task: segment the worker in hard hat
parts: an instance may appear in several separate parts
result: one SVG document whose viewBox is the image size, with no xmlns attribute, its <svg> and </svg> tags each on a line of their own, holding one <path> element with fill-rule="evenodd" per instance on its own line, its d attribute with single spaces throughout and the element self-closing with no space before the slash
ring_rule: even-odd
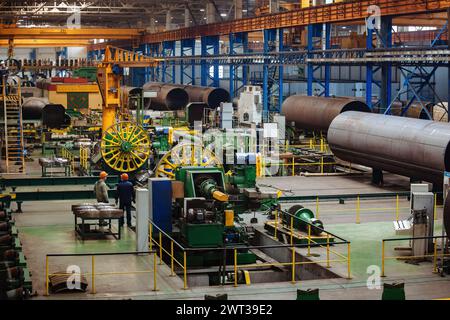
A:
<svg viewBox="0 0 450 320">
<path fill-rule="evenodd" d="M 99 180 L 95 183 L 94 188 L 94 192 L 98 203 L 109 203 L 108 190 L 108 188 L 106 184 L 106 180 L 108 175 L 105 171 L 102 171 L 99 176 Z"/>
<path fill-rule="evenodd" d="M 132 227 L 131 214 L 131 209 L 132 205 L 135 201 L 135 190 L 133 184 L 129 180 L 128 174 L 124 173 L 121 176 L 121 180 L 117 186 L 115 198 L 116 206 L 119 201 L 119 208 L 126 212 L 127 227 Z M 119 222 L 121 228 L 124 224 L 124 218 L 123 215 Z"/>
</svg>

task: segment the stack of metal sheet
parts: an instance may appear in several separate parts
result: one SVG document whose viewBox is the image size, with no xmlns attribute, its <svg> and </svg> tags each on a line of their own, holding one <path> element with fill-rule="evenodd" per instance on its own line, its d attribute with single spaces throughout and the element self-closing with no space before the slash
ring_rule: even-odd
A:
<svg viewBox="0 0 450 320">
<path fill-rule="evenodd" d="M 85 204 L 73 205 L 72 210 L 73 214 L 80 218 L 89 219 L 110 219 L 119 218 L 123 216 L 123 211 L 116 208 L 112 205 L 104 203 L 95 204 L 83 203 Z"/>
</svg>

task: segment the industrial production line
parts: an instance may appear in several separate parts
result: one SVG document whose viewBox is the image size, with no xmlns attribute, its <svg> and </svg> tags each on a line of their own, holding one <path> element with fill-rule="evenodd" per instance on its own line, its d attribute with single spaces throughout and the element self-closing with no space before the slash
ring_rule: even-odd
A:
<svg viewBox="0 0 450 320">
<path fill-rule="evenodd" d="M 119 90 L 112 90 L 107 84 L 119 89 L 120 78 L 112 69 L 117 61 L 123 65 L 152 65 L 156 61 L 143 58 L 128 60 L 126 52 L 111 48 L 99 73 L 100 86 L 105 100 L 102 135 L 98 163 L 113 172 L 134 172 L 146 165 L 153 154 L 160 156 L 152 162 L 156 169 L 152 173 L 147 166 L 143 176 L 136 175 L 141 187 L 150 187 L 145 192 L 150 198 L 155 191 L 159 201 L 150 203 L 152 207 L 143 211 L 149 213 L 158 213 L 158 217 L 140 217 L 142 210 L 137 203 L 137 236 L 141 251 L 153 244 L 158 246 L 160 260 L 164 253 L 169 252 L 169 264 L 179 263 L 187 286 L 186 268 L 198 268 L 197 275 L 190 279 L 193 285 L 205 284 L 205 273 L 212 284 L 249 282 L 248 278 L 254 278 L 244 272 L 242 277 L 237 277 L 236 268 L 255 265 L 259 260 L 265 263 L 272 262 L 263 272 L 273 274 L 272 267 L 280 260 L 260 253 L 269 246 L 281 246 L 277 243 L 261 245 L 250 241 L 264 233 L 243 222 L 241 216 L 247 213 L 266 212 L 270 218 L 264 225 L 277 241 L 285 241 L 281 247 L 288 248 L 293 245 L 306 246 L 308 251 L 317 246 L 328 250 L 335 245 L 350 245 L 350 242 L 325 231 L 322 223 L 310 209 L 295 205 L 288 210 L 279 209 L 279 205 L 302 202 L 307 198 L 282 196 L 275 190 L 263 190 L 256 184 L 256 178 L 261 175 L 265 160 L 261 160 L 256 152 L 240 150 L 238 145 L 233 145 L 233 157 L 237 162 L 231 166 L 202 145 L 188 146 L 173 140 L 174 128 L 155 128 L 151 135 L 121 106 Z M 355 164 L 373 167 L 374 163 L 370 161 L 371 150 L 363 150 L 363 156 L 354 156 L 359 153 L 350 147 L 359 147 L 358 140 L 348 143 L 339 130 L 347 131 L 349 122 L 367 121 L 367 124 L 376 123 L 381 116 L 370 114 L 370 109 L 362 102 L 346 98 L 325 98 L 294 96 L 285 101 L 283 112 L 286 122 L 295 122 L 297 129 L 321 130 L 326 132 L 330 150 L 339 158 Z M 193 100 L 205 103 L 197 114 L 204 115 L 203 111 L 209 107 L 222 109 L 219 115 L 222 128 L 235 129 L 229 115 L 229 95 L 218 89 L 150 83 L 142 91 L 143 108 L 147 103 L 143 94 L 146 90 L 157 93 L 146 108 L 152 108 L 160 112 L 168 109 L 182 112 L 187 102 Z M 442 165 L 439 158 L 418 176 L 414 170 L 420 160 L 400 155 L 403 166 L 394 166 L 398 159 L 391 159 L 392 154 L 384 154 L 382 166 L 373 176 L 373 182 L 379 182 L 382 178 L 379 171 L 384 170 L 424 179 L 431 179 L 437 186 L 442 178 Z M 16 202 L 41 200 L 88 199 L 93 197 L 92 190 L 77 190 L 64 194 L 60 191 L 22 192 L 13 192 Z M 93 183 L 95 177 L 71 178 L 58 181 L 54 178 L 31 181 L 15 181 L 4 180 L 4 186 L 17 188 L 26 184 L 36 186 L 44 184 L 63 185 L 67 183 L 85 185 Z M 421 120 L 391 118 L 393 128 L 400 122 L 416 124 L 421 132 L 430 124 Z M 259 110 L 260 104 L 244 106 L 238 104 L 238 110 L 242 112 L 241 122 L 249 121 L 244 115 Z M 290 262 L 292 269 L 288 275 L 296 281 L 295 270 L 305 262 L 294 254 Z M 195 133 L 188 130 L 182 135 L 188 141 L 195 141 Z M 211 266 L 215 271 L 222 266 L 220 278 L 211 274 Z M 366 133 L 355 131 L 354 139 Z M 179 244 L 181 251 L 172 249 L 174 244 Z M 446 130 L 442 125 L 433 124 L 439 130 Z M 350 266 L 350 255 L 344 260 Z M 153 176 L 166 179 L 153 181 Z M 154 230 L 148 232 L 149 221 Z M 231 265 L 234 270 L 234 277 L 229 271 Z M 347 193 L 342 198 L 355 196 Z M 184 160 L 176 164 L 176 158 Z M 346 275 L 350 279 L 350 267 Z M 358 199 L 366 195 L 356 195 Z"/>
</svg>

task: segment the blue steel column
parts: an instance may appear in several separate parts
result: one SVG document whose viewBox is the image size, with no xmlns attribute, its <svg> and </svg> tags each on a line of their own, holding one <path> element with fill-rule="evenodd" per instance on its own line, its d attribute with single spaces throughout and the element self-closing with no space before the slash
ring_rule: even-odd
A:
<svg viewBox="0 0 450 320">
<path fill-rule="evenodd" d="M 144 83 L 151 81 L 151 69 L 150 67 L 146 67 L 144 73 Z M 145 44 L 143 45 L 144 55 L 147 56 L 151 56 L 150 46 L 149 44 Z"/>
<path fill-rule="evenodd" d="M 180 83 L 182 84 L 195 85 L 195 61 L 192 59 L 190 63 L 183 60 L 181 60 L 180 65 Z M 196 39 L 182 39 L 181 42 L 181 56 L 195 56 L 195 47 Z M 188 78 L 188 81 L 185 81 L 185 78 Z"/>
<path fill-rule="evenodd" d="M 373 76 L 374 72 L 372 63 L 367 63 L 366 66 L 366 102 L 367 106 L 371 109 L 373 108 L 372 102 L 373 90 Z M 366 49 L 368 50 L 372 50 L 373 48 L 373 29 L 371 28 L 367 28 Z"/>
<path fill-rule="evenodd" d="M 157 67 L 151 68 L 151 81 L 161 81 L 161 73 L 162 65 L 158 63 Z M 151 56 L 156 57 L 160 57 L 161 55 L 160 50 L 161 44 L 159 43 L 154 43 L 150 45 L 151 55 Z"/>
<path fill-rule="evenodd" d="M 312 97 L 313 93 L 314 73 L 314 67 L 311 63 L 307 63 L 307 95 Z M 314 49 L 313 37 L 314 33 L 314 25 L 308 25 L 307 28 L 307 44 L 308 58 L 312 58 L 313 56 L 312 52 Z"/>
<path fill-rule="evenodd" d="M 239 93 L 243 86 L 247 85 L 248 77 L 248 69 L 247 65 L 237 64 L 231 63 L 229 66 L 229 75 L 230 79 L 229 82 L 230 92 L 233 97 L 237 97 Z M 229 39 L 230 55 L 243 54 L 248 52 L 248 33 L 237 33 L 235 34 L 230 34 Z"/>
<path fill-rule="evenodd" d="M 130 73 L 132 81 L 132 83 L 131 83 L 133 87 L 142 87 L 146 82 L 147 68 L 130 68 Z M 145 55 L 146 51 L 146 45 L 141 45 L 137 48 L 131 50 L 136 51 L 140 54 Z"/>
<path fill-rule="evenodd" d="M 278 67 L 278 99 L 277 112 L 281 112 L 284 98 L 284 80 L 283 82 L 284 74 L 284 68 L 282 64 Z M 279 44 L 278 49 L 279 53 L 284 51 L 284 29 L 280 28 L 278 31 Z"/>
<path fill-rule="evenodd" d="M 268 115 L 270 108 L 269 98 L 271 87 L 269 83 L 269 75 L 270 61 L 265 58 L 263 69 L 263 114 Z M 264 55 L 274 51 L 274 45 L 273 45 L 276 41 L 277 29 L 269 29 L 264 31 Z"/>
<path fill-rule="evenodd" d="M 330 95 L 331 72 L 331 68 L 330 64 L 326 64 L 325 67 L 325 76 L 324 91 L 324 95 L 327 97 L 331 96 Z M 326 50 L 330 50 L 331 48 L 331 24 L 328 23 L 323 25 L 324 30 L 325 34 L 325 40 L 324 49 Z M 328 54 L 326 54 L 327 56 L 328 58 Z"/>
<path fill-rule="evenodd" d="M 391 63 L 383 63 L 381 70 L 382 75 L 381 84 L 381 113 L 384 113 L 391 104 L 392 94 L 392 67 Z M 392 48 L 392 17 L 381 17 L 381 29 L 380 31 L 382 40 L 385 48 Z"/>
<path fill-rule="evenodd" d="M 316 66 L 308 62 L 307 67 L 307 92 L 308 96 L 312 96 L 314 88 L 314 83 L 318 83 L 322 89 L 318 96 L 330 96 L 331 70 L 331 66 L 327 64 Z M 316 24 L 314 25 L 308 25 L 307 29 L 308 31 L 308 44 L 307 42 L 308 56 L 309 58 L 313 58 L 316 45 L 314 42 L 314 37 L 320 38 L 323 43 L 321 43 L 321 49 L 327 50 L 331 49 L 331 24 Z M 318 79 L 315 78 L 315 73 L 318 71 L 320 78 L 322 75 L 322 68 L 324 71 L 324 80 Z M 326 53 L 322 56 L 329 57 L 330 53 Z"/>
<path fill-rule="evenodd" d="M 163 63 L 162 61 L 162 82 L 167 83 L 175 83 L 175 71 L 176 71 L 174 63 L 164 61 Z M 162 54 L 163 57 L 170 57 L 175 55 L 175 41 L 166 41 L 162 43 L 163 47 Z"/>
<path fill-rule="evenodd" d="M 220 84 L 219 79 L 219 62 L 213 61 L 215 62 L 210 63 L 202 59 L 201 64 L 201 85 L 206 86 L 219 87 Z M 218 36 L 206 36 L 201 38 L 201 53 L 202 57 L 206 57 L 210 55 L 219 55 L 220 51 L 219 43 L 220 37 Z M 213 67 L 213 71 L 211 76 L 210 68 Z"/>
</svg>

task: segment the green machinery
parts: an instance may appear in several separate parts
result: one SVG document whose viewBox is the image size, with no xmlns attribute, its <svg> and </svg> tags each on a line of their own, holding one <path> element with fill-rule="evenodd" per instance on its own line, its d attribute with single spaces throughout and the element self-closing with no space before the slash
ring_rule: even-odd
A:
<svg viewBox="0 0 450 320">
<path fill-rule="evenodd" d="M 175 192 L 178 196 L 175 204 L 173 217 L 175 225 L 179 231 L 179 238 L 184 245 L 190 248 L 212 248 L 216 249 L 223 248 L 224 250 L 199 251 L 189 254 L 188 262 L 189 266 L 201 266 L 222 265 L 225 259 L 225 264 L 232 264 L 234 260 L 233 252 L 225 249 L 242 246 L 237 255 L 237 263 L 242 264 L 256 263 L 256 256 L 245 248 L 251 239 L 253 228 L 242 223 L 235 211 L 226 190 L 226 177 L 222 168 L 210 167 L 179 167 L 175 172 L 175 181 L 174 186 L 178 186 L 180 192 Z"/>
<path fill-rule="evenodd" d="M 311 234 L 313 235 L 320 236 L 324 228 L 322 221 L 316 219 L 314 214 L 311 210 L 304 207 L 300 205 L 293 205 L 288 211 L 289 214 L 283 214 L 282 216 L 283 222 L 289 226 L 291 217 L 293 217 L 293 226 L 295 229 L 307 232 L 309 224 L 311 227 Z"/>
</svg>

